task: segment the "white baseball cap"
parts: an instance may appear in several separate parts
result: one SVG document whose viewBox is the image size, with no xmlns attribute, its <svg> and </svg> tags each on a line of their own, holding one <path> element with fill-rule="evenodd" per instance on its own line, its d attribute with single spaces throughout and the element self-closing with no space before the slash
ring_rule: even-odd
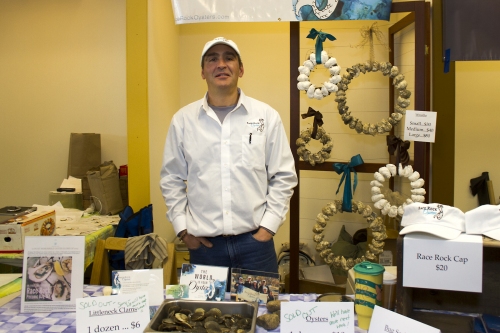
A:
<svg viewBox="0 0 500 333">
<path fill-rule="evenodd" d="M 203 62 L 203 58 L 205 54 L 211 47 L 215 45 L 222 44 L 229 46 L 235 50 L 239 57 L 241 57 L 239 50 L 236 44 L 231 40 L 226 39 L 223 37 L 219 37 L 207 42 L 204 47 L 201 56 L 201 65 Z"/>
<path fill-rule="evenodd" d="M 405 207 L 405 210 L 402 219 L 401 224 L 404 228 L 400 232 L 401 235 L 417 232 L 421 232 L 435 235 L 436 236 L 447 239 L 455 239 L 463 232 L 465 232 L 465 215 L 460 209 L 453 207 L 437 203 L 426 204 L 415 202 Z"/>
<path fill-rule="evenodd" d="M 466 227 L 466 234 L 481 234 L 487 236 L 496 240 L 500 240 L 500 205 L 494 205 L 486 204 L 478 207 L 465 213 Z"/>
</svg>

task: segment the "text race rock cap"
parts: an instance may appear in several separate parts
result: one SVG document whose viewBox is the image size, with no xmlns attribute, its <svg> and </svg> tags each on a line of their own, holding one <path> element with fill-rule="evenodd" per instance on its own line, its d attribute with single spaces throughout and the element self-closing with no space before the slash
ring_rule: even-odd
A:
<svg viewBox="0 0 500 333">
<path fill-rule="evenodd" d="M 417 232 L 421 232 L 430 234 L 447 239 L 455 239 L 463 232 L 465 232 L 465 215 L 460 209 L 453 207 L 436 203 L 427 204 L 421 203 L 413 203 L 405 207 L 405 211 L 402 218 L 401 224 L 404 228 L 400 232 L 401 235 Z"/>
<path fill-rule="evenodd" d="M 500 205 L 491 205 L 482 205 L 476 208 L 465 213 L 466 225 L 466 234 L 481 234 L 500 241 Z"/>
<path fill-rule="evenodd" d="M 229 46 L 235 50 L 240 58 L 241 56 L 240 52 L 236 44 L 231 40 L 226 39 L 223 37 L 218 37 L 208 42 L 207 42 L 204 47 L 201 56 L 201 63 L 203 63 L 203 58 L 205 54 L 211 47 L 215 45 L 222 44 Z"/>
</svg>

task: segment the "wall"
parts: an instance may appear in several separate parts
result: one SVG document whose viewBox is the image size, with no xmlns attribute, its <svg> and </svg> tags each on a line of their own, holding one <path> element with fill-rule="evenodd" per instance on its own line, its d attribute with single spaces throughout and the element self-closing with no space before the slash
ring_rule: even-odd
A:
<svg viewBox="0 0 500 333">
<path fill-rule="evenodd" d="M 125 72 L 125 2 L 118 0 L 101 1 L 97 0 L 73 1 L 51 0 L 1 0 L 0 5 L 0 147 L 2 162 L 0 166 L 0 206 L 17 205 L 48 204 L 48 192 L 56 189 L 67 176 L 67 168 L 70 132 L 90 132 L 101 133 L 102 160 L 112 160 L 118 165 L 127 163 Z"/>
<path fill-rule="evenodd" d="M 455 63 L 456 69 L 456 111 L 455 178 L 454 205 L 465 212 L 478 206 L 477 196 L 472 196 L 469 187 L 471 179 L 480 176 L 482 172 L 487 171 L 490 178 L 493 182 L 497 203 L 500 192 L 500 171 L 499 167 L 500 159 L 496 146 L 500 141 L 500 133 L 498 126 L 500 119 L 498 112 L 498 88 L 500 84 L 500 61 L 468 61 Z"/>
</svg>

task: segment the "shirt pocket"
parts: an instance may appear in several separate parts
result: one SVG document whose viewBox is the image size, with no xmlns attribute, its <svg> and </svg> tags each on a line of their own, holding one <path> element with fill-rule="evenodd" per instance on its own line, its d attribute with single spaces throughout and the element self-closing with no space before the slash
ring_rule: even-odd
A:
<svg viewBox="0 0 500 333">
<path fill-rule="evenodd" d="M 243 166 L 254 169 L 265 169 L 265 137 L 253 134 L 247 134 L 242 136 L 242 160 Z"/>
</svg>

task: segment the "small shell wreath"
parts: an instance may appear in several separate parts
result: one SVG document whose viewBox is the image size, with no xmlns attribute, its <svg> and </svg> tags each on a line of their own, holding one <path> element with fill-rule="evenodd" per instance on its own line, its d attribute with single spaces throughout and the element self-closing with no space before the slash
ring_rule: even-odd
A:
<svg viewBox="0 0 500 333">
<path fill-rule="evenodd" d="M 406 111 L 406 109 L 410 104 L 410 100 L 411 92 L 407 89 L 407 83 L 404 76 L 399 73 L 399 69 L 388 62 L 372 62 L 368 61 L 364 64 L 360 63 L 348 68 L 342 76 L 341 81 L 337 84 L 338 90 L 336 93 L 336 100 L 338 104 L 337 108 L 345 124 L 358 133 L 368 134 L 373 135 L 386 133 L 391 131 L 392 127 L 399 123 Z M 346 93 L 348 86 L 354 78 L 358 77 L 360 73 L 376 72 L 380 71 L 384 76 L 388 76 L 393 79 L 393 84 L 397 90 L 399 95 L 395 107 L 395 112 L 391 114 L 388 119 L 383 119 L 379 122 L 375 124 L 364 122 L 357 118 L 352 116 L 348 106 Z"/>
<path fill-rule="evenodd" d="M 424 202 L 426 192 L 424 188 L 422 188 L 425 182 L 420 176 L 419 171 L 414 171 L 411 165 L 408 165 L 403 168 L 402 164 L 399 164 L 399 171 L 394 164 L 388 164 L 384 167 L 381 167 L 374 175 L 375 180 L 371 181 L 370 184 L 372 186 L 371 191 L 372 196 L 371 198 L 375 208 L 380 209 L 382 215 L 387 215 L 390 217 L 403 216 L 406 206 L 414 202 Z M 397 175 L 399 172 L 399 176 L 408 178 L 411 182 L 411 199 L 406 199 L 406 202 L 399 206 L 393 205 L 389 202 L 381 192 L 381 188 L 385 180 Z"/>
<path fill-rule="evenodd" d="M 312 137 L 313 129 L 309 128 L 305 130 L 301 131 L 300 136 L 296 141 L 297 149 L 297 155 L 305 161 L 309 163 L 313 166 L 316 164 L 320 164 L 324 162 L 328 159 L 333 148 L 333 143 L 331 138 L 322 127 L 318 126 L 317 129 L 317 133 L 315 139 L 320 141 L 324 145 L 319 152 L 313 153 L 307 148 L 307 144 L 308 144 Z"/>
<path fill-rule="evenodd" d="M 307 96 L 311 99 L 313 98 L 320 100 L 334 92 L 338 91 L 337 83 L 341 82 L 341 78 L 339 74 L 341 69 L 338 65 L 336 59 L 332 57 L 329 57 L 327 52 L 323 50 L 321 53 L 321 62 L 328 70 L 330 74 L 330 79 L 321 85 L 315 85 L 310 82 L 310 74 L 317 65 L 315 53 L 311 53 L 309 59 L 304 62 L 303 65 L 298 68 L 299 74 L 297 78 L 298 82 L 297 86 L 299 90 L 307 92 Z"/>
<path fill-rule="evenodd" d="M 385 243 L 384 241 L 387 237 L 386 228 L 381 217 L 377 217 L 377 215 L 370 206 L 358 201 L 352 201 L 353 213 L 357 212 L 365 218 L 369 224 L 369 227 L 372 231 L 373 238 L 364 256 L 357 258 L 346 258 L 343 256 L 335 255 L 331 249 L 330 242 L 324 240 L 324 230 L 329 219 L 338 212 L 342 212 L 342 200 L 335 200 L 323 207 L 322 212 L 317 215 L 316 219 L 316 223 L 313 229 L 313 240 L 317 243 L 316 247 L 316 251 L 320 253 L 320 257 L 332 268 L 339 267 L 346 271 L 350 269 L 355 265 L 366 260 L 375 260 L 377 255 L 383 252 Z"/>
</svg>

